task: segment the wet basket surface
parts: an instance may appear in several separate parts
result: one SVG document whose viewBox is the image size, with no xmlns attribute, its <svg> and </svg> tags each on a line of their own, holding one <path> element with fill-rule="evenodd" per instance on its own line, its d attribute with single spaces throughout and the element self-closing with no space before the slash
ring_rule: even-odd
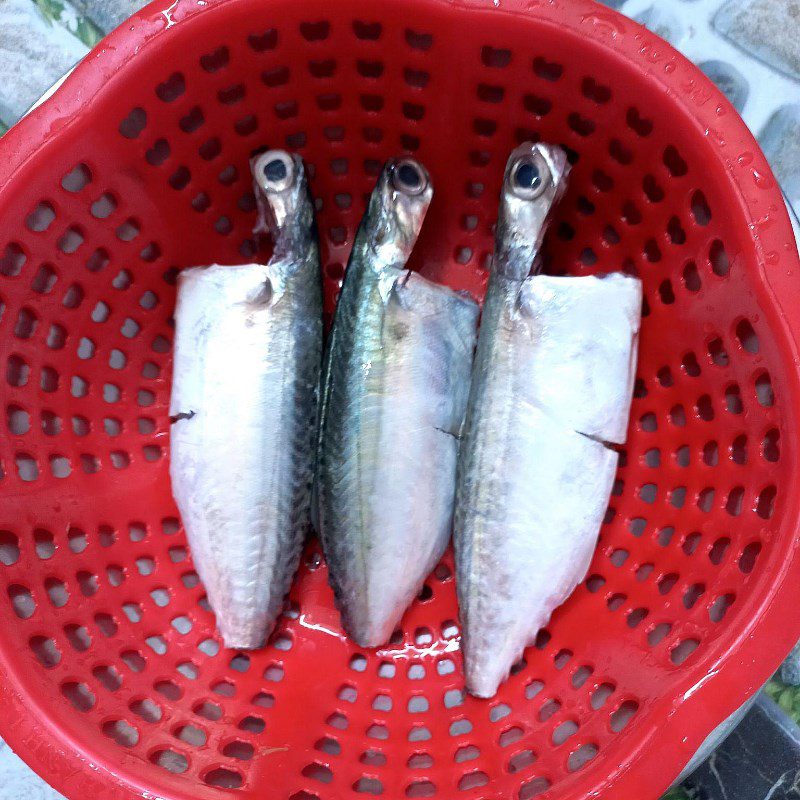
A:
<svg viewBox="0 0 800 800">
<path fill-rule="evenodd" d="M 3 431 L 0 441 L 0 735 L 69 798 L 207 800 L 233 796 L 306 800 L 342 798 L 657 798 L 707 735 L 765 680 L 800 633 L 797 440 L 798 261 L 779 190 L 756 145 L 731 107 L 698 71 L 660 40 L 612 11 L 589 2 L 318 2 L 227 0 L 211 4 L 181 1 L 148 7 L 92 54 L 56 95 L 0 142 L 0 341 Z M 267 258 L 250 239 L 255 213 L 246 160 L 258 146 L 283 146 L 301 152 L 314 172 L 329 313 L 356 226 L 383 159 L 404 150 L 421 158 L 433 174 L 437 194 L 414 261 L 426 275 L 481 296 L 503 167 L 510 148 L 529 137 L 562 143 L 576 166 L 547 245 L 548 271 L 580 274 L 620 269 L 640 275 L 645 284 L 645 316 L 630 435 L 590 573 L 492 702 L 464 698 L 451 557 L 435 570 L 390 647 L 361 653 L 342 637 L 318 548 L 311 542 L 280 628 L 265 651 L 245 654 L 222 650 L 169 492 L 168 407 L 175 275 L 185 265 Z"/>
</svg>

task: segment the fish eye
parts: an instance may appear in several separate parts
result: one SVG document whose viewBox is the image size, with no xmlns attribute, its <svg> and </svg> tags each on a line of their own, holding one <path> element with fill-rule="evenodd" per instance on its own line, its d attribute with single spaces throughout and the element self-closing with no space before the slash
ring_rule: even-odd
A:
<svg viewBox="0 0 800 800">
<path fill-rule="evenodd" d="M 398 170 L 398 177 L 400 182 L 404 185 L 412 189 L 417 189 L 421 183 L 421 178 L 418 171 L 409 164 L 402 164 Z"/>
<path fill-rule="evenodd" d="M 538 167 L 532 163 L 522 163 L 518 167 L 514 176 L 514 181 L 516 186 L 524 190 L 536 190 L 541 183 L 541 177 Z"/>
<path fill-rule="evenodd" d="M 269 182 L 276 182 L 284 180 L 287 175 L 287 168 L 283 159 L 275 158 L 268 162 L 264 167 L 264 175 Z"/>
<path fill-rule="evenodd" d="M 550 176 L 548 167 L 541 157 L 535 154 L 531 157 L 527 156 L 519 160 L 513 167 L 509 181 L 512 192 L 522 199 L 533 200 L 541 196 L 547 185 Z"/>
<path fill-rule="evenodd" d="M 410 195 L 417 195 L 423 192 L 427 185 L 427 179 L 424 174 L 420 165 L 410 159 L 402 161 L 395 166 L 392 175 L 392 180 L 396 189 Z"/>
<path fill-rule="evenodd" d="M 288 152 L 281 150 L 273 150 L 265 153 L 260 157 L 254 169 L 255 176 L 263 191 L 272 192 L 282 192 L 289 188 L 295 178 L 296 168 L 293 158 Z"/>
</svg>

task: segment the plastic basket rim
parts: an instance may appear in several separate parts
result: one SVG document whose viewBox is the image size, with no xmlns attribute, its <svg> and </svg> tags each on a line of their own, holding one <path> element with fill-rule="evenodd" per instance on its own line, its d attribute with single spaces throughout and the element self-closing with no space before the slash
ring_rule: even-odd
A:
<svg viewBox="0 0 800 800">
<path fill-rule="evenodd" d="M 754 272 L 754 287 L 786 358 L 800 365 L 800 260 L 783 196 L 759 146 L 738 113 L 708 77 L 669 44 L 621 14 L 592 0 L 504 0 L 500 7 L 491 0 L 381 0 L 386 5 L 466 12 L 536 17 L 538 23 L 566 27 L 574 34 L 593 38 L 599 46 L 645 72 L 663 90 L 675 93 L 687 116 L 706 133 L 723 126 L 728 145 L 742 145 L 756 156 L 750 165 L 724 158 L 738 205 L 753 230 L 767 214 L 772 224 L 760 228 L 756 243 L 757 263 L 745 265 Z M 754 613 L 746 627 L 721 638 L 721 644 L 679 682 L 682 690 L 653 704 L 661 721 L 607 776 L 598 790 L 624 799 L 635 796 L 647 785 L 654 797 L 667 789 L 708 736 L 766 682 L 800 636 L 800 617 L 792 618 L 791 609 L 800 605 L 800 537 L 795 537 L 770 592 L 753 600 Z M 78 64 L 54 92 L 0 139 L 0 195 L 12 188 L 14 175 L 43 148 L 87 112 L 91 99 L 113 90 L 114 76 L 132 58 L 157 46 L 160 34 L 178 24 L 252 4 L 254 0 L 155 0 L 110 34 Z M 33 770 L 59 792 L 94 790 L 102 800 L 159 799 L 145 781 L 119 776 L 110 760 L 94 759 L 49 717 L 39 695 L 35 675 L 20 675 L 6 659 L 4 648 L 0 650 L 0 735 Z M 793 372 L 783 400 L 789 427 L 796 430 L 800 419 L 800 374 Z M 784 526 L 800 527 L 800 491 L 789 497 L 784 513 Z M 171 786 L 169 800 L 193 800 L 192 788 L 178 790 Z M 562 800 L 584 800 L 579 786 L 565 792 Z M 755 187 L 754 174 L 770 178 L 770 188 Z M 793 453 L 785 468 L 796 475 L 798 455 Z M 362 7 L 360 0 L 340 0 L 339 8 Z M 712 137 L 717 158 L 726 157 Z M 694 99 L 701 91 L 706 98 L 701 104 Z M 720 121 L 719 107 L 725 109 L 725 122 Z"/>
</svg>

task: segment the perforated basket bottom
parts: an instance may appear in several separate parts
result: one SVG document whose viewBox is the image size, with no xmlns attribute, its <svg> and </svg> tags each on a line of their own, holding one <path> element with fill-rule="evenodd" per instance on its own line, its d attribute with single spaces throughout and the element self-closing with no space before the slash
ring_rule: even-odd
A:
<svg viewBox="0 0 800 800">
<path fill-rule="evenodd" d="M 782 645 L 776 618 L 796 601 L 795 583 L 778 580 L 792 567 L 795 379 L 786 332 L 758 272 L 765 264 L 776 276 L 796 268 L 778 191 L 749 134 L 707 81 L 659 41 L 614 14 L 578 0 L 523 16 L 506 0 L 502 10 L 465 10 L 434 0 L 405 4 L 228 1 L 204 10 L 185 2 L 145 12 L 86 63 L 51 102 L 4 138 L 0 180 L 0 342 L 6 435 L 0 439 L 0 666 L 6 710 L 0 730 L 59 789 L 72 797 L 208 799 L 230 795 L 308 800 L 357 796 L 500 798 L 657 797 L 707 734 L 777 663 Z M 314 174 L 329 313 L 364 203 L 384 159 L 404 150 L 430 167 L 437 192 L 414 262 L 430 278 L 482 295 L 503 166 L 510 148 L 529 137 L 562 143 L 575 166 L 547 247 L 547 270 L 580 274 L 620 269 L 641 276 L 645 287 L 644 327 L 629 439 L 589 577 L 554 618 L 493 702 L 464 697 L 451 559 L 438 566 L 389 648 L 361 653 L 343 638 L 317 547 L 310 543 L 287 613 L 268 648 L 248 655 L 222 650 L 171 499 L 167 472 L 169 374 L 175 275 L 185 265 L 258 259 L 250 234 L 256 214 L 246 164 L 255 147 L 282 146 L 302 152 Z"/>
</svg>

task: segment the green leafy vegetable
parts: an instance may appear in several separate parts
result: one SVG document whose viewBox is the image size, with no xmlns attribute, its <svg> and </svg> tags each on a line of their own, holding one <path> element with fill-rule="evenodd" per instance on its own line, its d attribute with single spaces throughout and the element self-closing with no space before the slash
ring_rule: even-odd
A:
<svg viewBox="0 0 800 800">
<path fill-rule="evenodd" d="M 800 725 L 800 687 L 795 687 L 789 686 L 783 683 L 777 675 L 767 685 L 765 688 L 767 695 L 773 700 L 791 717 Z"/>
<path fill-rule="evenodd" d="M 43 17 L 50 25 L 59 24 L 74 35 L 85 45 L 90 48 L 94 47 L 104 36 L 103 31 L 87 17 L 83 15 L 67 0 L 33 0 Z"/>
</svg>

